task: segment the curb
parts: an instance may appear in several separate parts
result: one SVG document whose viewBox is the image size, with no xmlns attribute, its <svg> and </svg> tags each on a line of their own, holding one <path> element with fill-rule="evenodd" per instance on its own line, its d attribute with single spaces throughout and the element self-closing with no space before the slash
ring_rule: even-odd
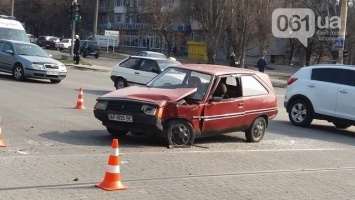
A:
<svg viewBox="0 0 355 200">
<path fill-rule="evenodd" d="M 91 65 L 82 65 L 70 64 L 66 64 L 67 67 L 76 68 L 74 69 L 83 70 L 87 70 L 103 72 L 111 72 L 111 69 L 107 68 L 107 67 Z M 286 88 L 287 86 L 286 80 L 274 79 L 272 78 L 273 74 L 268 74 L 272 83 L 273 86 L 279 88 Z"/>
</svg>

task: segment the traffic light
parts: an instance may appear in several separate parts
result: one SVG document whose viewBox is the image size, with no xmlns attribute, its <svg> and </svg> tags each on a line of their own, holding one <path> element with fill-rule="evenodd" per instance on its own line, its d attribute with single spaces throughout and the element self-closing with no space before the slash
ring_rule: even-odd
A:
<svg viewBox="0 0 355 200">
<path fill-rule="evenodd" d="M 71 4 L 69 11 L 69 15 L 67 21 L 67 25 L 66 23 L 67 28 L 70 28 L 72 24 L 74 10 L 74 6 L 72 5 Z"/>
<path fill-rule="evenodd" d="M 343 55 L 344 59 L 346 57 L 348 57 L 348 51 L 349 50 L 345 49 L 343 51 Z"/>
<path fill-rule="evenodd" d="M 74 11 L 74 6 L 75 5 L 71 4 L 69 12 L 69 19 L 70 21 L 73 20 L 73 19 L 74 15 L 73 17 Z"/>
<path fill-rule="evenodd" d="M 80 15 L 80 11 L 81 5 L 77 3 L 74 3 L 74 20 L 76 21 L 80 21 L 81 17 Z"/>
</svg>

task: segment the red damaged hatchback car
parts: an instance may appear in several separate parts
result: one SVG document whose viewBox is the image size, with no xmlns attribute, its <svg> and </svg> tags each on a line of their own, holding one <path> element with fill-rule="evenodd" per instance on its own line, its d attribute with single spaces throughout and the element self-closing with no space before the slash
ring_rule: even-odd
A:
<svg viewBox="0 0 355 200">
<path fill-rule="evenodd" d="M 116 90 L 97 98 L 97 102 L 94 108 L 94 116 L 100 120 L 110 134 L 121 137 L 129 132 L 133 134 L 157 134 L 166 137 L 169 145 L 176 147 L 189 146 L 193 144 L 195 138 L 227 133 L 237 131 L 244 131 L 247 142 L 259 142 L 263 137 L 269 120 L 277 115 L 277 99 L 271 82 L 267 74 L 245 69 L 216 65 L 190 64 L 167 68 L 153 79 L 144 87 L 132 86 Z"/>
</svg>

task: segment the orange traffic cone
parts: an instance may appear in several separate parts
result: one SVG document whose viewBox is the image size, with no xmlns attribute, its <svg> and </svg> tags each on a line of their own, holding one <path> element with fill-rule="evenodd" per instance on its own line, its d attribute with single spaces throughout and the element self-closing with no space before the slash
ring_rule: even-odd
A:
<svg viewBox="0 0 355 200">
<path fill-rule="evenodd" d="M 84 104 L 83 96 L 83 92 L 82 88 L 80 88 L 79 95 L 78 94 L 77 104 L 75 108 L 76 109 L 85 109 Z"/>
<path fill-rule="evenodd" d="M 103 180 L 100 184 L 96 184 L 96 186 L 101 188 L 102 189 L 110 191 L 115 190 L 124 190 L 128 188 L 124 185 L 123 185 L 120 179 L 120 167 L 119 165 L 120 163 L 118 143 L 118 139 L 114 139 L 112 143 L 112 147 L 108 161 L 108 165 L 106 171 L 105 176 Z"/>
<path fill-rule="evenodd" d="M 2 134 L 1 130 L 2 126 L 2 121 L 0 121 L 0 147 L 6 147 L 6 145 L 3 141 L 2 138 Z"/>
</svg>

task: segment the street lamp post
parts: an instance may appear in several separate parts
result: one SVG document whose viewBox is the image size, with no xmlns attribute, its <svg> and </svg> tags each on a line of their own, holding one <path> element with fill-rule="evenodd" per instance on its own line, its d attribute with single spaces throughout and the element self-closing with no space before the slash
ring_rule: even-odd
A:
<svg viewBox="0 0 355 200">
<path fill-rule="evenodd" d="M 73 16 L 71 20 L 72 24 L 71 40 L 71 46 L 70 55 L 72 56 L 74 55 L 73 51 L 74 53 L 74 44 L 75 28 L 75 24 L 76 22 L 74 18 L 75 13 L 75 9 L 74 5 L 78 4 L 77 3 L 77 0 L 73 0 L 72 4 L 73 8 L 73 12 L 72 15 Z"/>
<path fill-rule="evenodd" d="M 98 14 L 99 4 L 99 0 L 96 0 L 95 8 L 94 19 L 93 27 L 92 40 L 95 40 L 96 39 L 97 29 Z"/>
<path fill-rule="evenodd" d="M 347 14 L 348 7 L 348 3 L 347 0 L 342 0 L 341 3 L 341 11 L 340 15 L 341 21 L 341 26 L 339 32 L 339 38 L 343 39 L 345 45 L 346 28 Z M 339 64 L 343 64 L 343 55 L 344 49 L 340 49 L 339 51 L 338 58 L 338 62 Z"/>
<path fill-rule="evenodd" d="M 11 14 L 11 16 L 14 16 L 14 1 L 16 0 L 12 0 Z"/>
</svg>

